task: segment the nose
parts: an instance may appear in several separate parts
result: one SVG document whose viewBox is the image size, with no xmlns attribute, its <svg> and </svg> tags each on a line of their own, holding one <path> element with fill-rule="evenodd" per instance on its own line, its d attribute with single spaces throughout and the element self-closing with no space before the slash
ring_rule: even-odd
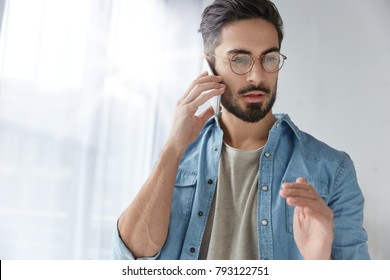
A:
<svg viewBox="0 0 390 280">
<path fill-rule="evenodd" d="M 266 72 L 262 67 L 260 59 L 256 58 L 255 60 L 254 58 L 253 66 L 250 72 L 247 73 L 247 82 L 257 85 L 261 84 L 263 81 L 266 74 Z"/>
</svg>

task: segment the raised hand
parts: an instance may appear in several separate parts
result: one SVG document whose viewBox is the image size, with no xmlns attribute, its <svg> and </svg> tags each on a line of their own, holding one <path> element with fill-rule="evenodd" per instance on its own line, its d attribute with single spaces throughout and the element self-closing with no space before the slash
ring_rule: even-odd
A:
<svg viewBox="0 0 390 280">
<path fill-rule="evenodd" d="M 214 113 L 214 112 L 211 106 L 197 117 L 195 114 L 199 107 L 213 97 L 224 93 L 226 86 L 221 83 L 223 78 L 219 76 L 207 75 L 207 72 L 204 72 L 194 80 L 186 91 L 182 98 L 178 100 L 175 113 L 174 120 L 170 134 L 168 138 L 168 144 L 172 144 L 180 154 L 187 148 L 187 146 L 193 142 L 199 134 L 205 123 Z"/>
<path fill-rule="evenodd" d="M 331 251 L 334 234 L 333 211 L 328 207 L 320 196 L 316 191 L 313 186 L 308 183 L 304 178 L 298 178 L 296 182 L 284 183 L 279 194 L 286 199 L 287 204 L 294 207 L 293 229 L 294 239 L 302 255 L 306 259 L 330 259 L 331 255 Z"/>
</svg>

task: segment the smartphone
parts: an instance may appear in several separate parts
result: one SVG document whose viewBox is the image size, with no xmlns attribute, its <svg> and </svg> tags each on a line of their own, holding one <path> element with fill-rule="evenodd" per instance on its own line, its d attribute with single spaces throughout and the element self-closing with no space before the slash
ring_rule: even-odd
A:
<svg viewBox="0 0 390 280">
<path fill-rule="evenodd" d="M 215 117 L 219 117 L 221 113 L 220 111 L 221 95 L 217 95 L 219 96 L 212 97 L 209 101 L 209 102 L 213 108 L 215 113 Z M 203 60 L 203 66 L 204 70 L 208 71 L 209 75 L 217 75 L 215 69 L 206 57 L 204 57 Z"/>
</svg>

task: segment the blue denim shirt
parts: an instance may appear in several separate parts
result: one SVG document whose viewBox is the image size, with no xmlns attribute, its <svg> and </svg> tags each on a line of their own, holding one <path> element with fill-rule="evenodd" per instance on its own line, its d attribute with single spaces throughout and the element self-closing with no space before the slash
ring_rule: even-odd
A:
<svg viewBox="0 0 390 280">
<path fill-rule="evenodd" d="M 364 199 L 358 184 L 353 164 L 349 156 L 330 147 L 297 128 L 287 115 L 276 115 L 278 119 L 270 131 L 267 143 L 259 159 L 258 201 L 257 220 L 259 259 L 303 259 L 293 239 L 293 207 L 287 205 L 285 199 L 279 196 L 280 185 L 285 182 L 293 182 L 299 177 L 304 177 L 316 190 L 327 204 L 334 212 L 334 238 L 331 259 L 370 259 L 367 244 L 367 235 L 363 227 L 363 217 Z M 217 185 L 218 169 L 223 139 L 223 132 L 215 119 L 211 119 L 206 124 L 196 141 L 189 146 L 180 163 L 173 195 L 168 236 L 163 248 L 155 257 L 145 259 L 198 259 L 204 231 Z M 113 257 L 119 259 L 135 259 L 123 243 L 116 228 L 113 237 Z"/>
</svg>

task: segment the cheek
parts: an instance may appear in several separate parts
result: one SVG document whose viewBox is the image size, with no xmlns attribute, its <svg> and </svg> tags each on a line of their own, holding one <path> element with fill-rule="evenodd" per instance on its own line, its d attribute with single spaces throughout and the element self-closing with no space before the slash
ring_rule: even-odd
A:
<svg viewBox="0 0 390 280">
<path fill-rule="evenodd" d="M 275 74 L 271 76 L 269 80 L 269 84 L 272 89 L 276 88 L 278 80 L 278 75 L 276 72 Z"/>
<path fill-rule="evenodd" d="M 274 78 L 272 85 L 272 89 L 271 87 L 273 93 L 276 93 L 278 84 L 278 78 L 277 76 L 275 80 Z"/>
<path fill-rule="evenodd" d="M 230 100 L 230 102 L 237 102 L 235 101 L 239 99 L 238 94 L 239 88 L 234 84 L 226 82 L 225 85 L 226 85 L 226 89 L 225 92 L 222 97 L 223 98 L 226 100 Z"/>
<path fill-rule="evenodd" d="M 227 88 L 225 89 L 227 89 L 226 92 L 229 93 L 230 96 L 232 93 L 236 93 L 237 91 L 237 90 L 234 86 L 234 84 L 230 83 L 227 81 L 225 82 L 224 80 L 224 84 L 225 84 Z"/>
<path fill-rule="evenodd" d="M 239 90 L 241 88 L 244 86 L 245 86 L 245 81 L 244 79 L 240 80 L 241 77 L 234 74 L 234 73 L 232 74 L 236 76 L 232 76 L 229 72 L 229 74 L 222 74 L 221 72 L 221 76 L 223 77 L 223 83 L 227 86 L 227 90 L 232 94 L 236 94 Z"/>
</svg>

